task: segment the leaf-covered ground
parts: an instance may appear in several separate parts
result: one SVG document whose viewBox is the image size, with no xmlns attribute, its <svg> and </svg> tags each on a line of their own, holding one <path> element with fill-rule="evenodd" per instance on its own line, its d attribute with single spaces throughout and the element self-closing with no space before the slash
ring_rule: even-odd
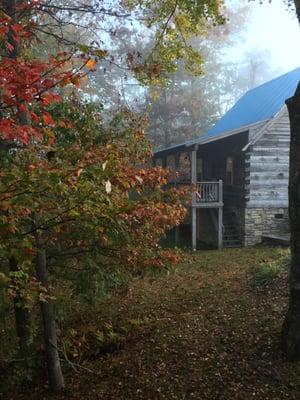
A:
<svg viewBox="0 0 300 400">
<path fill-rule="evenodd" d="M 75 371 L 65 363 L 67 388 L 64 393 L 54 398 L 61 400 L 98 400 L 211 399 L 242 399 L 280 400 L 300 398 L 300 365 L 288 363 L 279 351 L 279 338 L 281 325 L 287 301 L 286 272 L 282 272 L 268 285 L 259 286 L 253 278 L 253 270 L 262 263 L 268 263 L 282 256 L 281 249 L 259 247 L 255 248 L 199 252 L 187 255 L 186 260 L 170 274 L 136 280 L 127 291 L 120 291 L 114 296 L 100 304 L 96 313 L 86 311 L 74 316 L 69 333 L 69 356 L 74 364 Z M 7 399 L 49 399 L 45 387 L 38 384 L 32 390 L 17 388 L 15 392 L 8 395 Z"/>
</svg>

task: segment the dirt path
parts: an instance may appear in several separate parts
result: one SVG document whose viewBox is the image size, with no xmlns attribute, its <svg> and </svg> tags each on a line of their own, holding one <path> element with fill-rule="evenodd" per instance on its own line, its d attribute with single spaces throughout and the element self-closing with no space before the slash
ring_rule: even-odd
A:
<svg viewBox="0 0 300 400">
<path fill-rule="evenodd" d="M 200 252 L 189 256 L 176 272 L 159 278 L 138 280 L 127 293 L 105 302 L 99 307 L 98 316 L 92 321 L 85 320 L 84 329 L 85 335 L 97 324 L 101 326 L 109 321 L 112 334 L 123 336 L 118 350 L 99 356 L 94 345 L 90 350 L 89 356 L 77 373 L 69 372 L 67 376 L 68 388 L 58 399 L 111 400 L 197 399 L 201 400 L 234 399 L 246 400 L 251 399 L 268 400 L 300 399 L 300 367 L 296 364 L 289 364 L 282 357 L 279 350 L 279 333 L 287 297 L 285 276 L 281 276 L 269 286 L 261 288 L 253 285 L 251 270 L 260 263 L 278 258 L 279 250 L 264 248 L 229 250 L 221 252 Z M 29 397 L 26 393 L 12 399 L 45 399 L 45 392 L 38 390 Z"/>
</svg>

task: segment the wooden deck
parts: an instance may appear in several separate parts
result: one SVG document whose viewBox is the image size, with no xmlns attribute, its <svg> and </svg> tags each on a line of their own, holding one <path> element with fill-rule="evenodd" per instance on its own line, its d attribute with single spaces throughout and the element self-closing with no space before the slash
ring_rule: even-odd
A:
<svg viewBox="0 0 300 400">
<path fill-rule="evenodd" d="M 193 193 L 193 200 L 192 205 L 193 207 L 210 208 L 214 208 L 223 207 L 223 182 L 220 180 L 216 182 L 196 182 L 196 189 Z"/>
</svg>

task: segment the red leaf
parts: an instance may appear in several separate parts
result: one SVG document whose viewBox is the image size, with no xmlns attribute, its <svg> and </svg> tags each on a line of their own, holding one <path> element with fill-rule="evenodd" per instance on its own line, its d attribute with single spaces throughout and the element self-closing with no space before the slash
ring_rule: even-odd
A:
<svg viewBox="0 0 300 400">
<path fill-rule="evenodd" d="M 12 52 L 14 50 L 14 46 L 12 44 L 8 43 L 6 46 L 9 51 Z"/>
<path fill-rule="evenodd" d="M 48 112 L 44 112 L 42 117 L 43 119 L 44 124 L 47 125 L 54 125 L 54 121 L 52 117 Z"/>
<path fill-rule="evenodd" d="M 27 112 L 27 109 L 24 104 L 21 104 L 19 107 L 19 111 L 22 112 Z"/>
<path fill-rule="evenodd" d="M 19 24 L 13 24 L 12 26 L 11 24 L 11 29 L 17 34 L 18 34 L 23 31 L 23 27 Z"/>
<path fill-rule="evenodd" d="M 33 122 L 37 123 L 39 122 L 39 118 L 37 114 L 33 112 L 32 113 L 31 111 L 30 116 Z"/>
</svg>

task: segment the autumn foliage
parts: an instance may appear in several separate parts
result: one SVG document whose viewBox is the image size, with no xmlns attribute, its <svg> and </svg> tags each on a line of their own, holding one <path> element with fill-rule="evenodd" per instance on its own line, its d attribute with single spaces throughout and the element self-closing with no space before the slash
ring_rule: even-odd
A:
<svg viewBox="0 0 300 400">
<path fill-rule="evenodd" d="M 177 261 L 177 255 L 160 247 L 159 242 L 164 234 L 182 221 L 185 215 L 181 200 L 183 193 L 164 189 L 171 174 L 167 170 L 147 166 L 151 153 L 142 128 L 147 122 L 126 110 L 121 110 L 110 118 L 102 119 L 100 107 L 84 102 L 77 94 L 65 96 L 63 88 L 73 86 L 75 93 L 82 77 L 96 66 L 95 50 L 91 55 L 78 50 L 71 53 L 63 52 L 47 59 L 35 59 L 29 55 L 34 38 L 33 34 L 38 20 L 35 13 L 38 2 L 21 3 L 21 8 L 15 8 L 13 16 L 1 12 L 0 42 L 4 54 L 0 61 L 0 122 L 1 152 L 0 193 L 1 197 L 0 238 L 0 257 L 8 262 L 0 273 L 1 282 L 9 299 L 20 309 L 30 309 L 37 301 L 49 303 L 54 299 L 48 286 L 40 283 L 37 263 L 41 256 L 48 265 L 46 272 L 58 282 L 62 279 L 74 282 L 85 275 L 92 276 L 89 283 L 93 283 L 98 273 L 116 267 L 140 268 L 146 266 L 160 267 Z M 7 268 L 13 262 L 14 270 Z M 15 18 L 25 14 L 26 18 Z"/>
</svg>

